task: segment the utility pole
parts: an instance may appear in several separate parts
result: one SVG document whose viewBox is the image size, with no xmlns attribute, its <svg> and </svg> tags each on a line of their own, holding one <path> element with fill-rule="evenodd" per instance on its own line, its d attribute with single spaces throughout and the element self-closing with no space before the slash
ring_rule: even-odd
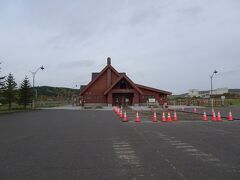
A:
<svg viewBox="0 0 240 180">
<path fill-rule="evenodd" d="M 75 94 L 73 90 L 72 97 L 72 106 L 76 106 L 77 104 L 77 97 L 75 97 Z M 78 85 L 74 85 L 72 89 L 76 90 L 74 89 L 78 87 Z"/>
<path fill-rule="evenodd" d="M 42 66 L 40 67 L 34 71 L 29 71 L 32 73 L 33 79 L 33 94 L 32 105 L 32 109 L 36 108 L 35 107 L 35 99 L 37 95 L 37 91 L 36 93 L 37 90 L 35 90 L 35 77 L 37 73 L 40 69 L 43 70 L 44 70 L 44 67 Z"/>
<path fill-rule="evenodd" d="M 210 92 L 211 96 L 210 94 L 211 101 L 211 105 L 213 110 L 213 97 L 211 97 L 213 94 L 213 79 L 214 75 L 218 73 L 217 69 L 216 71 L 215 69 L 213 73 L 210 77 L 211 81 L 211 94 Z"/>
</svg>

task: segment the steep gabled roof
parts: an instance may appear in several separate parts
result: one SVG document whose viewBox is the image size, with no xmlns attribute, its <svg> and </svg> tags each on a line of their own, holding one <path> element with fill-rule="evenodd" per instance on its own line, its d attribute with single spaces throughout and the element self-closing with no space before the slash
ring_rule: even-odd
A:
<svg viewBox="0 0 240 180">
<path fill-rule="evenodd" d="M 118 70 L 115 70 L 110 64 L 106 66 L 95 78 L 96 79 L 94 79 L 80 92 L 80 96 L 84 93 L 85 93 L 87 89 L 99 79 L 108 69 L 110 69 L 115 73 L 116 73 L 117 76 L 121 76 L 120 75 L 117 71 Z"/>
<path fill-rule="evenodd" d="M 94 80 L 99 74 L 99 72 L 92 72 L 92 80 Z"/>
<path fill-rule="evenodd" d="M 87 85 L 81 85 L 80 88 L 80 92 L 83 91 L 86 86 Z"/>
<path fill-rule="evenodd" d="M 120 80 L 124 78 L 125 79 L 126 79 L 129 84 L 141 94 L 143 94 L 141 90 L 135 85 L 136 84 L 132 82 L 130 78 L 127 78 L 129 77 L 125 74 L 121 75 L 108 89 L 104 92 L 104 95 L 108 94 L 111 90 Z"/>
<path fill-rule="evenodd" d="M 161 94 L 165 94 L 170 95 L 173 93 L 170 92 L 157 89 L 151 87 L 143 86 L 145 85 L 136 84 L 137 87 L 148 90 L 160 93 Z"/>
</svg>

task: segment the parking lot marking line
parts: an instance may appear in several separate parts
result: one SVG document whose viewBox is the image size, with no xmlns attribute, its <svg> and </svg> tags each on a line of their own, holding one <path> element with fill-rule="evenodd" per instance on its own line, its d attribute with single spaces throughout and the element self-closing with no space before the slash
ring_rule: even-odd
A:
<svg viewBox="0 0 240 180">
<path fill-rule="evenodd" d="M 171 143 L 182 143 L 182 141 L 174 140 L 176 141 L 168 141 Z"/>
<path fill-rule="evenodd" d="M 117 154 L 135 154 L 135 151 L 129 150 L 130 151 L 122 150 L 118 151 L 120 150 L 116 151 Z"/>
<path fill-rule="evenodd" d="M 167 135 L 163 136 L 165 134 L 161 133 L 161 134 L 158 132 L 153 132 L 153 133 L 158 135 L 161 140 L 168 142 L 172 145 L 177 149 L 181 150 L 189 155 L 196 157 L 196 158 L 205 163 L 209 163 L 214 166 L 217 167 L 224 167 L 226 172 L 236 172 L 240 171 L 240 170 L 234 167 L 230 167 L 230 166 L 223 162 L 219 159 L 210 154 L 204 153 L 197 149 L 193 146 L 187 143 L 185 143 L 181 141 L 181 143 L 171 143 L 165 139 L 169 139 Z M 177 137 L 176 140 L 177 142 Z M 182 143 L 182 147 L 181 145 Z"/>
<path fill-rule="evenodd" d="M 164 161 L 167 162 L 168 165 L 180 176 L 183 180 L 187 180 L 187 177 L 176 168 L 173 164 L 172 162 L 171 164 L 171 161 L 169 159 L 165 158 Z"/>
<path fill-rule="evenodd" d="M 115 147 L 114 149 L 118 151 L 129 151 L 133 149 L 129 147 L 128 147 Z"/>
<path fill-rule="evenodd" d="M 193 153 L 190 155 L 197 156 L 210 156 L 208 154 L 201 152 L 197 153 Z"/>
<path fill-rule="evenodd" d="M 118 144 L 120 145 L 113 145 L 114 148 L 117 147 L 115 148 L 120 147 L 131 147 L 127 144 L 121 144 L 123 145 Z"/>
<path fill-rule="evenodd" d="M 187 180 L 186 176 L 175 166 L 174 165 L 171 161 L 167 159 L 165 155 L 162 153 L 161 152 L 159 149 L 156 149 L 156 151 L 159 155 L 167 164 L 169 166 L 174 170 L 179 177 L 180 179 Z M 138 131 L 137 130 L 135 127 L 134 129 L 138 135 L 142 137 L 145 143 L 148 144 L 155 149 L 157 147 L 152 143 L 145 137 L 144 133 L 142 133 Z M 162 135 L 162 137 L 166 136 L 168 136 L 159 132 L 156 133 L 156 134 L 161 137 Z M 153 133 L 152 131 L 148 133 Z"/>
<path fill-rule="evenodd" d="M 143 166 L 143 165 L 140 161 L 139 157 L 137 156 L 135 152 L 127 142 L 122 141 L 120 142 L 113 142 L 113 144 L 112 146 L 116 155 L 117 159 L 121 161 L 119 163 L 122 169 L 122 173 L 123 171 L 126 175 L 130 168 L 132 172 L 133 171 L 134 171 L 136 176 L 144 176 L 139 168 L 142 168 Z"/>
<path fill-rule="evenodd" d="M 192 148 L 194 147 L 189 145 L 187 146 L 176 146 L 176 148 L 181 149 L 188 148 Z"/>
<path fill-rule="evenodd" d="M 171 145 L 176 146 L 184 145 L 182 146 L 187 145 L 189 144 L 186 143 L 180 142 L 182 143 L 171 143 Z"/>
<path fill-rule="evenodd" d="M 199 150 L 197 149 L 192 148 L 190 149 L 185 149 L 182 151 L 189 152 L 199 152 Z"/>
<path fill-rule="evenodd" d="M 161 138 L 166 141 L 171 141 L 171 139 L 167 138 Z"/>
</svg>

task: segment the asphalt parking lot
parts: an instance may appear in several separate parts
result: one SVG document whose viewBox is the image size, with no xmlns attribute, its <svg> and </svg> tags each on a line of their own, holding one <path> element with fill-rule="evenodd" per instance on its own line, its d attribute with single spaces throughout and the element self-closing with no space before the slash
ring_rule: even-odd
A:
<svg viewBox="0 0 240 180">
<path fill-rule="evenodd" d="M 7 180 L 55 180 L 98 179 L 130 179 L 134 180 L 143 179 L 165 179 L 192 179 L 196 180 L 209 179 L 223 180 L 228 179 L 240 179 L 240 121 L 225 122 L 180 121 L 172 123 L 158 123 L 144 122 L 136 123 L 133 121 L 128 123 L 124 123 L 111 111 L 91 111 L 69 110 L 42 110 L 33 112 L 8 114 L 0 116 L 0 179 Z"/>
</svg>

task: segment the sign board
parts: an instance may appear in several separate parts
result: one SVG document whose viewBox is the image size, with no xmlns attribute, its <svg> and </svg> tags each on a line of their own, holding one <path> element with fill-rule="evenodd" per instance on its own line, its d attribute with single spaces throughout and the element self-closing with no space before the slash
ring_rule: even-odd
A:
<svg viewBox="0 0 240 180">
<path fill-rule="evenodd" d="M 148 101 L 150 103 L 155 103 L 156 101 L 156 99 L 154 98 L 149 98 Z"/>
</svg>

